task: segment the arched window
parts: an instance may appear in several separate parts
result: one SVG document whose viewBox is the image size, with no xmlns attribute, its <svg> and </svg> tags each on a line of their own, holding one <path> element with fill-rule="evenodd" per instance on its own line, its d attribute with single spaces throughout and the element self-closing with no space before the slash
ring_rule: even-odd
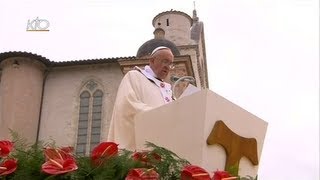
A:
<svg viewBox="0 0 320 180">
<path fill-rule="evenodd" d="M 82 90 L 80 96 L 79 116 L 78 125 L 77 141 L 76 148 L 76 155 L 89 155 L 93 148 L 100 143 L 101 127 L 101 123 L 103 99 L 103 93 L 101 89 L 98 84 L 94 81 L 90 79 Z"/>
<path fill-rule="evenodd" d="M 93 95 L 93 101 L 92 116 L 91 135 L 90 147 L 90 151 L 92 151 L 93 148 L 100 143 L 101 122 L 101 116 L 102 104 L 102 100 L 103 94 L 101 90 L 97 90 Z"/>
</svg>

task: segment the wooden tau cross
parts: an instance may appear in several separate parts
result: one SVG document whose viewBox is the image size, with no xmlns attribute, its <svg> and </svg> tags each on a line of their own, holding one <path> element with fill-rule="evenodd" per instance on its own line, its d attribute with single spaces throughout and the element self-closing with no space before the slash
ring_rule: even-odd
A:
<svg viewBox="0 0 320 180">
<path fill-rule="evenodd" d="M 240 136 L 229 129 L 223 121 L 219 120 L 215 124 L 210 134 L 207 139 L 207 143 L 208 145 L 219 144 L 225 149 L 227 157 L 225 166 L 225 170 L 227 170 L 233 167 L 239 167 L 239 164 L 241 157 L 245 156 L 246 157 L 251 161 L 253 165 L 258 165 L 257 142 L 255 138 L 247 138 Z"/>
</svg>

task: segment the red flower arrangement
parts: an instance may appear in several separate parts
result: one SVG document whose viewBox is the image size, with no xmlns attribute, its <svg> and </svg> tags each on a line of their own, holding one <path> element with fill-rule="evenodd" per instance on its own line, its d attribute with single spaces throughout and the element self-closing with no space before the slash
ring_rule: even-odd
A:
<svg viewBox="0 0 320 180">
<path fill-rule="evenodd" d="M 59 148 L 54 148 L 48 147 L 44 149 L 44 154 L 46 161 L 50 160 L 51 159 L 63 159 L 74 158 L 72 154 L 73 149 L 72 151 L 71 149 L 67 147 Z"/>
<path fill-rule="evenodd" d="M 234 177 L 230 175 L 227 171 L 215 171 L 212 180 L 230 180 L 235 179 L 238 177 Z"/>
<path fill-rule="evenodd" d="M 8 158 L 9 155 L 13 148 L 13 144 L 11 141 L 3 140 L 5 141 L 0 141 L 0 157 L 5 159 L 1 159 L 0 164 L 0 176 L 8 175 L 14 172 L 17 168 L 17 160 L 12 158 Z"/>
<path fill-rule="evenodd" d="M 54 147 L 49 147 L 37 149 L 24 151 L 20 146 L 16 144 L 14 149 L 14 143 L 10 141 L 0 141 L 0 180 L 3 175 L 7 179 L 19 179 L 24 178 L 27 172 L 28 177 L 26 179 L 36 176 L 43 178 L 50 176 L 62 176 L 63 179 L 91 179 L 99 179 L 107 177 L 112 177 L 116 179 L 135 180 L 158 180 L 162 178 L 166 179 L 197 180 L 229 180 L 238 178 L 231 176 L 227 171 L 215 171 L 211 179 L 209 172 L 198 166 L 192 165 L 187 161 L 178 157 L 172 152 L 148 142 L 147 146 L 154 149 L 151 151 L 131 152 L 123 149 L 119 150 L 117 144 L 113 142 L 103 142 L 94 148 L 90 157 L 81 156 L 75 157 L 73 153 L 73 147 L 64 147 L 60 148 Z M 17 166 L 21 163 L 21 167 L 28 167 L 28 165 L 42 167 L 38 170 L 29 170 L 25 171 Z M 25 157 L 29 157 L 18 162 L 19 157 Z M 24 153 L 33 154 L 28 156 Z M 34 161 L 33 157 L 38 157 Z M 142 163 L 136 163 L 137 160 Z"/>
<path fill-rule="evenodd" d="M 0 164 L 0 176 L 7 175 L 13 173 L 17 168 L 17 160 L 13 159 L 8 159 L 6 160 Z"/>
<path fill-rule="evenodd" d="M 42 171 L 48 174 L 54 175 L 61 174 L 74 171 L 78 169 L 78 167 L 75 161 L 75 158 L 73 157 L 69 148 L 61 148 L 63 149 L 55 148 L 46 148 L 44 151 L 44 153 L 46 161 L 42 166 Z"/>
<path fill-rule="evenodd" d="M 93 149 L 91 156 L 91 159 L 94 165 L 99 165 L 103 164 L 104 161 L 109 158 L 113 156 L 118 154 L 119 149 L 118 148 L 118 144 L 111 142 L 105 142 L 101 143 Z"/>
<path fill-rule="evenodd" d="M 4 157 L 8 156 L 11 151 L 13 148 L 13 143 L 11 141 L 3 140 L 5 141 L 0 141 L 0 157 Z"/>
<path fill-rule="evenodd" d="M 151 168 L 152 169 L 140 168 L 136 168 L 131 170 L 130 170 L 126 178 L 124 179 L 127 180 L 159 180 L 159 175 L 155 170 Z"/>
<path fill-rule="evenodd" d="M 137 161 L 139 161 L 146 165 L 150 165 L 154 162 L 156 161 L 157 162 L 161 161 L 161 156 L 156 153 L 148 151 L 142 151 L 140 152 L 135 152 L 132 156 L 133 159 Z"/>
<path fill-rule="evenodd" d="M 226 171 L 215 171 L 213 177 L 211 178 L 208 172 L 204 169 L 198 166 L 192 165 L 188 165 L 186 166 L 185 166 L 181 173 L 181 180 L 230 180 L 237 179 L 237 177 L 233 176 L 232 176 Z"/>
<path fill-rule="evenodd" d="M 208 172 L 202 168 L 194 165 L 188 165 L 186 166 L 185 166 L 181 173 L 181 180 L 211 180 L 210 176 Z"/>
</svg>

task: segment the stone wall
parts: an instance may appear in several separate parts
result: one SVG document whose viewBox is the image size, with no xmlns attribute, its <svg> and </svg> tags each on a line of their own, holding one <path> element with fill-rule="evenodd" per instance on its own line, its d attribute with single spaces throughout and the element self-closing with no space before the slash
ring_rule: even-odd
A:
<svg viewBox="0 0 320 180">
<path fill-rule="evenodd" d="M 123 76 L 118 64 L 114 63 L 106 63 L 108 64 L 90 65 L 83 65 L 68 67 L 55 68 L 51 70 L 47 77 L 44 90 L 45 90 L 42 111 L 40 129 L 40 139 L 43 140 L 54 139 L 58 144 L 65 145 L 75 145 L 76 143 L 78 125 L 79 115 L 79 110 L 80 94 L 82 90 L 90 80 L 94 81 L 104 93 L 103 97 L 102 114 L 101 141 L 106 140 L 108 133 L 113 106 L 118 87 Z"/>
</svg>

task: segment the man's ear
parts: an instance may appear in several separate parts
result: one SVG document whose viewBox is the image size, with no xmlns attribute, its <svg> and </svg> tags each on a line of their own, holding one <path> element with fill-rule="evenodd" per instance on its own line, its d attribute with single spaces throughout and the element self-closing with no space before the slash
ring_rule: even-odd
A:
<svg viewBox="0 0 320 180">
<path fill-rule="evenodd" d="M 154 64 L 155 58 L 153 57 L 151 57 L 149 61 L 150 61 L 150 64 Z"/>
</svg>

